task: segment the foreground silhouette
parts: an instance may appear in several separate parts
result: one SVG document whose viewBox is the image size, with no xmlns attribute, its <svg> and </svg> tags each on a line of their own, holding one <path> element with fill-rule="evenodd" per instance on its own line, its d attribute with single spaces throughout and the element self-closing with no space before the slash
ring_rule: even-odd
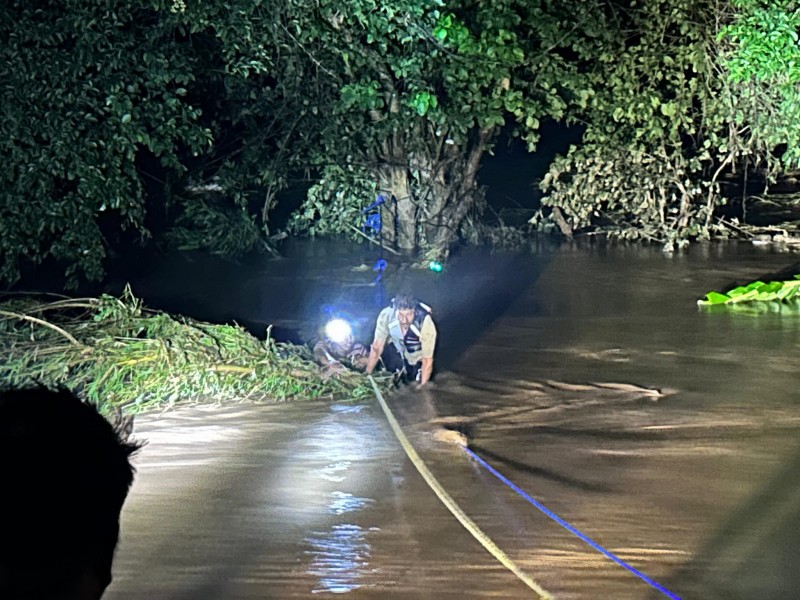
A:
<svg viewBox="0 0 800 600">
<path fill-rule="evenodd" d="M 95 600 L 101 597 L 111 580 L 111 566 L 119 532 L 119 514 L 133 480 L 134 471 L 129 459 L 139 446 L 129 442 L 91 406 L 68 392 L 32 389 L 0 392 L 0 559 L 0 599 L 9 600 Z"/>
</svg>

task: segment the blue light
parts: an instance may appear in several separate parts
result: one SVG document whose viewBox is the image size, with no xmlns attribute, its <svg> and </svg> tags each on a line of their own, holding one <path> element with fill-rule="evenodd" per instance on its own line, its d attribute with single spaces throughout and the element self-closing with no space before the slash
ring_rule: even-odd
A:
<svg viewBox="0 0 800 600">
<path fill-rule="evenodd" d="M 375 213 L 368 215 L 365 221 L 365 228 L 370 229 L 377 233 L 380 232 L 382 226 L 381 217 L 380 213 Z"/>
</svg>

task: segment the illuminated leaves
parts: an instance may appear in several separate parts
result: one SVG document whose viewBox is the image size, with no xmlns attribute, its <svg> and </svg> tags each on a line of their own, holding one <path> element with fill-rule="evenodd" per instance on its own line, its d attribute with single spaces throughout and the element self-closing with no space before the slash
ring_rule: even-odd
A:
<svg viewBox="0 0 800 600">
<path fill-rule="evenodd" d="M 785 143 L 787 148 L 780 158 L 788 169 L 800 168 L 800 45 L 797 40 L 800 27 L 800 6 L 796 1 L 782 0 L 767 3 L 754 0 L 736 0 L 731 3 L 736 9 L 731 23 L 721 30 L 718 37 L 725 47 L 721 60 L 735 94 L 731 100 L 737 115 L 736 122 L 747 125 L 753 130 L 747 141 L 755 151 L 770 158 L 774 147 Z"/>
<path fill-rule="evenodd" d="M 755 281 L 743 286 L 738 286 L 725 293 L 712 292 L 707 293 L 704 299 L 698 300 L 698 305 L 704 307 L 725 305 L 726 306 L 755 303 L 788 303 L 797 305 L 800 300 L 800 275 L 796 275 L 794 280 L 765 282 Z"/>
</svg>

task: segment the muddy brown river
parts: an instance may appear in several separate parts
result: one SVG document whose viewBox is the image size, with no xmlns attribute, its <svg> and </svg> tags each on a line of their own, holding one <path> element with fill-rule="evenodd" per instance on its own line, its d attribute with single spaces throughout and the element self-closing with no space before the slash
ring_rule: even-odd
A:
<svg viewBox="0 0 800 600">
<path fill-rule="evenodd" d="M 744 244 L 691 247 L 684 255 L 666 256 L 657 249 L 592 246 L 537 249 L 527 256 L 467 252 L 443 273 L 388 271 L 376 286 L 372 270 L 351 270 L 353 264 L 369 264 L 366 249 L 305 251 L 276 264 L 227 264 L 174 258 L 134 277 L 134 289 L 151 305 L 214 320 L 236 319 L 254 330 L 271 321 L 277 330 L 300 333 L 314 321 L 317 305 L 343 303 L 359 320 L 362 338 L 396 280 L 411 285 L 431 304 L 441 325 L 435 384 L 423 392 L 398 392 L 388 400 L 415 447 L 444 488 L 493 541 L 555 598 L 640 600 L 671 597 L 618 564 L 515 493 L 456 446 L 435 441 L 432 433 L 443 424 L 456 424 L 469 438 L 471 449 L 539 503 L 608 552 L 676 597 L 688 599 L 776 599 L 800 597 L 800 398 L 797 373 L 800 356 L 800 315 L 710 313 L 698 309 L 695 301 L 707 291 L 746 282 L 796 262 L 798 256 Z M 125 510 L 109 600 L 290 599 L 342 594 L 364 599 L 533 598 L 537 596 L 484 549 L 445 508 L 411 464 L 376 402 L 333 402 L 196 406 L 136 417 L 136 436 L 149 442 L 136 459 L 138 474 Z"/>
</svg>

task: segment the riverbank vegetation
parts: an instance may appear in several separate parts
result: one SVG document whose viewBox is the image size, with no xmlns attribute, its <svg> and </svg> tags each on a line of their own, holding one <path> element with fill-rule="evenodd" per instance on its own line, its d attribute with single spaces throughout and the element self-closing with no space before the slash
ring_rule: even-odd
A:
<svg viewBox="0 0 800 600">
<path fill-rule="evenodd" d="M 270 249 L 277 234 L 362 235 L 365 209 L 382 193 L 382 243 L 440 260 L 458 239 L 478 241 L 493 234 L 480 224 L 487 206 L 477 173 L 502 134 L 522 139 L 531 153 L 539 147 L 542 123 L 552 121 L 582 129 L 582 139 L 554 161 L 540 184 L 540 213 L 522 232 L 553 229 L 568 237 L 589 233 L 650 241 L 671 249 L 699 239 L 753 235 L 754 196 L 780 204 L 780 219 L 766 223 L 793 237 L 799 217 L 792 179 L 800 168 L 800 4 L 790 0 L 719 0 L 587 1 L 576 4 L 523 0 L 484 2 L 400 0 L 386 4 L 373 1 L 143 0 L 119 4 L 89 0 L 26 2 L 15 0 L 0 5 L 0 54 L 4 83 L 1 90 L 0 147 L 5 163 L 0 180 L 0 280 L 14 283 L 26 263 L 61 260 L 72 280 L 101 278 L 107 253 L 156 234 L 175 245 L 231 253 Z M 284 230 L 276 232 L 274 214 L 293 214 Z M 789 182 L 787 203 L 768 194 Z M 280 193 L 302 189 L 300 200 Z"/>
<path fill-rule="evenodd" d="M 127 288 L 120 298 L 104 295 L 98 298 L 66 298 L 15 296 L 0 303 L 0 379 L 5 387 L 43 386 L 68 388 L 96 404 L 106 413 L 117 410 L 127 413 L 191 403 L 213 403 L 225 401 L 279 401 L 328 398 L 342 400 L 355 400 L 372 395 L 370 383 L 363 375 L 348 372 L 335 377 L 324 377 L 307 347 L 275 342 L 268 333 L 265 340 L 259 340 L 237 325 L 220 325 L 175 317 L 163 312 L 148 310 Z"/>
</svg>

